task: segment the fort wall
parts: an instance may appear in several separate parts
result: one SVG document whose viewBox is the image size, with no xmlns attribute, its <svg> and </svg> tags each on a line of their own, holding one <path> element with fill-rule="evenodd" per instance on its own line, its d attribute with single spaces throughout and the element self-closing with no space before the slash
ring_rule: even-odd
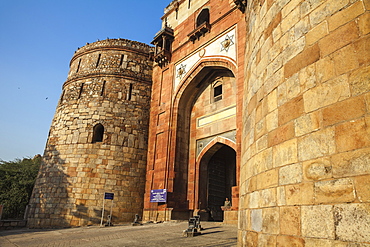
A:
<svg viewBox="0 0 370 247">
<path fill-rule="evenodd" d="M 51 227 L 91 225 L 100 223 L 102 212 L 104 192 L 114 193 L 112 221 L 116 223 L 121 222 L 133 221 L 135 214 L 141 214 L 143 206 L 143 197 L 145 182 L 146 159 L 151 83 L 151 65 L 149 59 L 150 47 L 142 43 L 119 39 L 109 39 L 90 44 L 78 49 L 71 60 L 69 75 L 63 86 L 63 90 L 51 127 L 44 155 L 44 160 L 38 176 L 31 200 L 30 216 L 28 222 L 29 227 Z M 111 200 L 106 200 L 106 205 L 105 223 L 111 207 Z"/>
<path fill-rule="evenodd" d="M 282 1 L 249 1 L 246 11 L 247 29 L 246 56 L 246 66 L 244 84 L 244 102 L 241 176 L 239 214 L 239 246 L 272 246 L 347 246 L 351 243 L 370 243 L 370 186 L 370 131 L 369 127 L 370 97 L 369 67 L 370 57 L 369 14 L 370 2 L 342 0 L 338 1 L 316 1 L 284 0 Z"/>
</svg>

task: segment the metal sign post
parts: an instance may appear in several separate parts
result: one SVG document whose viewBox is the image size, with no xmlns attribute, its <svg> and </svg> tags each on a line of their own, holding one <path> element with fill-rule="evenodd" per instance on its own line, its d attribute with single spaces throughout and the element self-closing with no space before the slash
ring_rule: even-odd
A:
<svg viewBox="0 0 370 247">
<path fill-rule="evenodd" d="M 114 193 L 109 193 L 105 192 L 104 194 L 103 203 L 102 213 L 100 226 L 103 226 L 103 222 L 105 206 L 105 199 L 112 200 L 111 203 L 110 215 L 108 216 L 108 220 L 107 225 L 110 226 L 111 226 L 112 210 L 113 205 Z"/>
</svg>

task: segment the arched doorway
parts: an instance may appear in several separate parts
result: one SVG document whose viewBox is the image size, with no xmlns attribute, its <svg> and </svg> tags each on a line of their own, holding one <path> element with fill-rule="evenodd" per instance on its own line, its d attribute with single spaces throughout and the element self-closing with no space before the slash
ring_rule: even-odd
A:
<svg viewBox="0 0 370 247">
<path fill-rule="evenodd" d="M 232 187 L 236 185 L 236 154 L 235 150 L 228 146 L 220 143 L 217 143 L 205 153 L 200 162 L 199 185 L 199 198 L 198 200 L 200 213 L 202 220 L 223 221 L 223 212 L 221 208 L 224 204 L 225 199 L 229 197 L 230 201 L 232 197 Z"/>
<path fill-rule="evenodd" d="M 227 138 L 236 144 L 237 129 L 236 126 L 236 94 L 237 92 L 236 81 L 233 64 L 223 61 L 204 61 L 199 64 L 181 84 L 177 88 L 174 100 L 174 111 L 171 119 L 173 124 L 171 127 L 173 131 L 170 138 L 171 142 L 171 150 L 175 150 L 168 163 L 169 167 L 173 166 L 173 172 L 167 172 L 169 185 L 168 202 L 167 207 L 171 209 L 171 219 L 188 219 L 188 217 L 199 211 L 199 177 L 200 162 L 199 157 L 203 157 L 204 153 L 200 154 L 206 145 L 215 138 L 220 137 Z M 222 202 L 219 208 L 223 205 L 227 193 L 222 193 Z M 222 147 L 225 143 L 221 141 L 220 146 L 216 151 Z M 235 167 L 235 151 L 233 166 Z M 203 205 L 209 205 L 207 200 Z M 210 154 L 208 161 L 210 161 L 211 156 Z M 217 219 L 222 220 L 222 217 Z"/>
</svg>

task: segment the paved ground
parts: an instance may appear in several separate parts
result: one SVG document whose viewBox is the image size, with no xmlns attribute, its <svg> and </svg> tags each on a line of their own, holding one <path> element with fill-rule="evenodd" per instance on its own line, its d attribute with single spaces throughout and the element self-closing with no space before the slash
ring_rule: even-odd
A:
<svg viewBox="0 0 370 247">
<path fill-rule="evenodd" d="M 14 230 L 6 230 L 0 231 L 0 246 L 3 247 L 52 247 L 56 246 L 60 247 L 75 246 L 89 247 L 130 246 L 189 246 L 226 246 L 224 247 L 236 246 L 237 238 L 237 230 L 235 226 L 229 226 L 214 222 L 201 222 L 203 229 L 202 234 L 194 237 L 184 237 L 182 233 L 187 227 L 187 222 L 167 222 L 156 224 L 147 224 L 140 226 L 127 226 L 100 227 L 96 226 L 53 230 L 22 229 Z"/>
</svg>

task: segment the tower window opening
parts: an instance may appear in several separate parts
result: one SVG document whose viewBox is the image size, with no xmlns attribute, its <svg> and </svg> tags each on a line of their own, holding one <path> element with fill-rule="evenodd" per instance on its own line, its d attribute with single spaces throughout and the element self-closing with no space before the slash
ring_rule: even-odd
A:
<svg viewBox="0 0 370 247">
<path fill-rule="evenodd" d="M 76 74 L 78 72 L 80 67 L 81 61 L 81 59 L 79 59 L 78 65 L 76 70 Z"/>
<path fill-rule="evenodd" d="M 209 23 L 210 20 L 209 9 L 203 9 L 198 16 L 196 22 L 196 27 L 198 27 L 205 23 Z"/>
<path fill-rule="evenodd" d="M 80 99 L 83 92 L 84 84 L 85 83 L 82 83 L 80 89 L 78 99 Z"/>
<path fill-rule="evenodd" d="M 97 68 L 100 62 L 101 54 L 99 54 L 98 57 L 96 65 Z"/>
<path fill-rule="evenodd" d="M 119 67 L 121 67 L 123 63 L 124 57 L 124 56 L 122 53 L 120 60 Z"/>
<path fill-rule="evenodd" d="M 127 100 L 131 100 L 132 99 L 132 95 L 133 85 L 131 82 L 129 85 L 129 89 L 127 95 Z"/>
<path fill-rule="evenodd" d="M 104 126 L 103 125 L 99 123 L 100 124 L 96 124 L 93 129 L 93 134 L 92 143 L 101 142 L 103 141 L 104 130 Z"/>
<path fill-rule="evenodd" d="M 101 96 L 104 96 L 105 87 L 106 81 L 103 81 L 101 93 Z"/>
<path fill-rule="evenodd" d="M 178 7 L 176 10 L 176 21 L 178 18 Z"/>
<path fill-rule="evenodd" d="M 213 88 L 213 102 L 216 102 L 222 99 L 222 95 L 223 91 L 222 85 L 219 81 L 218 84 L 217 82 Z"/>
<path fill-rule="evenodd" d="M 191 0 L 188 0 L 188 9 L 190 9 L 191 5 Z"/>
</svg>

